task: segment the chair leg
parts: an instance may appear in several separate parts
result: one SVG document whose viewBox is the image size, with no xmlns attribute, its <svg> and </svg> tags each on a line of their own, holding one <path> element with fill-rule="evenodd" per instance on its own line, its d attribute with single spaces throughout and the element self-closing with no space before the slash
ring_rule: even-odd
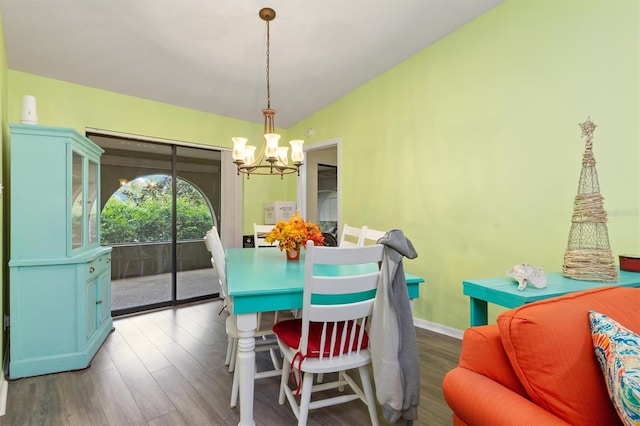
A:
<svg viewBox="0 0 640 426">
<path fill-rule="evenodd" d="M 305 372 L 303 379 L 300 401 L 299 412 L 298 426 L 305 426 L 307 422 L 308 415 L 311 396 L 311 392 L 313 383 L 314 375 L 313 373 Z"/>
<path fill-rule="evenodd" d="M 238 343 L 238 339 L 233 338 L 232 352 L 231 357 L 229 365 L 229 372 L 234 372 L 237 355 Z"/>
<path fill-rule="evenodd" d="M 280 361 L 278 357 L 277 350 L 272 348 L 273 349 L 269 349 L 271 359 L 273 366 L 275 370 L 280 370 L 281 368 Z"/>
<path fill-rule="evenodd" d="M 378 426 L 378 418 L 376 408 L 376 404 L 375 399 L 367 366 L 359 367 L 360 376 L 369 414 L 371 419 L 372 426 Z"/>
<path fill-rule="evenodd" d="M 279 397 L 278 401 L 280 405 L 283 405 L 285 401 L 285 386 L 289 386 L 287 385 L 290 372 L 290 365 L 285 358 L 283 362 L 280 389 Z"/>
<path fill-rule="evenodd" d="M 262 314 L 263 313 L 259 312 L 257 314 L 257 330 L 261 330 Z"/>
<path fill-rule="evenodd" d="M 233 338 L 229 336 L 228 338 L 227 351 L 226 349 L 225 364 L 223 365 L 230 365 L 233 348 L 234 340 Z"/>
<path fill-rule="evenodd" d="M 233 371 L 232 391 L 231 389 L 230 407 L 232 408 L 236 407 L 239 393 L 239 375 L 237 371 Z"/>
</svg>

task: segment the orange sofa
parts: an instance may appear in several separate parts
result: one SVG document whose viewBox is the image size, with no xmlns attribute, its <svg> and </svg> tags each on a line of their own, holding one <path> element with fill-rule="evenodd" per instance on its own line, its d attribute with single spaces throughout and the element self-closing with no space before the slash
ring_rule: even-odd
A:
<svg viewBox="0 0 640 426">
<path fill-rule="evenodd" d="M 594 354 L 588 315 L 590 310 L 605 314 L 635 332 L 640 332 L 640 289 L 620 287 L 603 287 L 536 302 L 506 311 L 498 317 L 497 324 L 468 328 L 464 334 L 459 365 L 447 373 L 443 381 L 443 394 L 453 413 L 453 425 L 616 425 L 622 424 L 609 397 L 603 375 Z"/>
</svg>

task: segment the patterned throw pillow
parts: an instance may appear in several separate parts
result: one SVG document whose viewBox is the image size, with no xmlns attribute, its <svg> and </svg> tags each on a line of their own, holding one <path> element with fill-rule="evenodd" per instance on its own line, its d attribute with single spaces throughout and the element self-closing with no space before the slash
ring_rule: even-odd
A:
<svg viewBox="0 0 640 426">
<path fill-rule="evenodd" d="M 617 322 L 603 314 L 591 310 L 589 317 L 594 348 L 596 356 L 604 375 L 610 397 L 623 423 L 628 426 L 635 425 L 640 425 L 640 336 L 634 333 Z"/>
</svg>

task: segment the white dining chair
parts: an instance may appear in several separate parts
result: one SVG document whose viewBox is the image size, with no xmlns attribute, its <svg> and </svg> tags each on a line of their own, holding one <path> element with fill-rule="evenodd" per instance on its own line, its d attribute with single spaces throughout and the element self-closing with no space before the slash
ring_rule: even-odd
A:
<svg viewBox="0 0 640 426">
<path fill-rule="evenodd" d="M 209 243 L 209 238 L 208 240 L 207 235 L 211 232 L 216 232 L 217 234 L 217 227 L 215 226 L 211 226 L 213 227 L 209 229 L 205 235 L 205 236 L 203 239 L 207 250 L 210 254 L 212 251 L 212 249 Z"/>
<path fill-rule="evenodd" d="M 223 300 L 224 304 L 223 308 L 220 312 L 225 311 L 232 315 L 233 315 L 231 301 L 227 296 L 226 277 L 221 277 L 220 274 L 225 274 L 224 267 L 224 251 L 216 228 L 214 225 L 206 234 L 204 238 L 206 248 L 211 254 L 211 265 L 218 278 L 220 291 L 219 297 Z M 232 361 L 232 355 L 235 343 L 234 337 L 228 334 L 228 342 L 225 360 L 225 365 L 229 365 L 229 371 L 232 373 L 235 365 Z M 219 260 L 217 265 L 215 259 L 217 256 Z M 214 256 L 214 250 L 218 251 Z M 218 264 L 220 267 L 221 272 L 218 269 Z"/>
<path fill-rule="evenodd" d="M 225 365 L 229 365 L 229 371 L 234 373 L 233 378 L 230 403 L 231 408 L 237 405 L 239 386 L 239 378 L 235 368 L 237 353 L 238 342 L 240 337 L 237 325 L 236 317 L 233 313 L 232 299 L 228 295 L 228 291 L 226 279 L 226 262 L 224 250 L 215 226 L 207 234 L 205 238 L 208 240 L 207 246 L 211 248 L 212 259 L 211 260 L 213 266 L 218 274 L 221 291 L 221 296 L 224 300 L 225 304 L 225 309 L 229 314 L 225 323 L 225 327 L 228 339 L 225 361 Z M 281 363 L 278 355 L 279 349 L 273 332 L 270 326 L 265 328 L 260 326 L 262 321 L 258 320 L 258 328 L 255 333 L 256 340 L 255 345 L 255 352 L 269 351 L 273 368 L 272 370 L 255 372 L 254 379 L 278 376 L 281 371 Z M 274 315 L 274 321 L 277 321 L 277 316 Z"/>
<path fill-rule="evenodd" d="M 366 226 L 363 232 L 362 244 L 363 246 L 377 244 L 377 241 L 385 235 L 387 231 L 381 231 L 372 229 Z"/>
<path fill-rule="evenodd" d="M 368 319 L 372 312 L 376 290 L 380 276 L 378 262 L 382 261 L 383 245 L 341 248 L 315 247 L 311 241 L 306 248 L 302 318 L 278 322 L 274 327 L 284 357 L 279 398 L 279 403 L 284 404 L 286 397 L 299 424 L 306 426 L 309 410 L 348 402 L 359 399 L 367 405 L 372 425 L 378 425 L 375 401 L 368 369 L 371 359 L 368 347 L 370 337 L 367 333 Z M 311 394 L 316 391 L 336 388 L 342 391 L 338 396 L 311 400 Z M 336 382 L 313 384 L 315 374 L 338 373 Z M 359 370 L 362 389 L 346 372 L 355 368 Z M 332 274 L 331 264 L 348 271 L 337 276 Z M 366 269 L 346 267 L 342 265 L 358 265 L 371 264 L 376 267 Z M 293 389 L 287 384 L 292 370 L 296 378 Z M 299 405 L 295 398 L 301 389 Z M 343 392 L 347 385 L 352 392 Z"/>
<path fill-rule="evenodd" d="M 274 227 L 274 225 L 259 225 L 254 223 L 254 248 L 271 247 L 277 247 L 279 242 L 275 241 L 271 243 L 266 242 L 264 238 L 266 234 L 270 232 Z"/>
<path fill-rule="evenodd" d="M 344 224 L 343 228 L 338 246 L 341 247 L 354 247 L 361 246 L 364 236 L 364 231 L 367 227 L 355 227 Z"/>
</svg>

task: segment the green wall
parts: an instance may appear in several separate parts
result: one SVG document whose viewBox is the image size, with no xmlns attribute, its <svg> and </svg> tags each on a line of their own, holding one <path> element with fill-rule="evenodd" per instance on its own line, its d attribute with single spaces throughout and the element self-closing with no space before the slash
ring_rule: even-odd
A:
<svg viewBox="0 0 640 426">
<path fill-rule="evenodd" d="M 416 317 L 462 330 L 469 324 L 468 299 L 462 295 L 461 280 L 505 275 L 505 270 L 517 263 L 537 264 L 548 272 L 561 271 L 585 145 L 578 125 L 589 116 L 598 126 L 593 140 L 601 191 L 609 218 L 609 237 L 614 254 L 640 252 L 640 209 L 639 5 L 638 0 L 509 0 L 288 130 L 292 139 L 311 127 L 318 130 L 310 142 L 342 137 L 342 221 L 354 225 L 362 224 L 377 229 L 401 228 L 413 242 L 420 256 L 404 265 L 408 271 L 427 279 L 415 307 Z M 502 310 L 490 308 L 490 318 Z"/>
<path fill-rule="evenodd" d="M 261 140 L 262 125 L 215 115 L 189 109 L 97 89 L 16 71 L 9 69 L 8 78 L 8 119 L 10 123 L 20 122 L 23 96 L 28 94 L 37 97 L 38 124 L 75 128 L 83 134 L 86 128 L 92 128 L 225 148 L 232 148 L 231 136 L 246 136 L 251 141 Z M 287 177 L 283 181 L 267 177 L 256 176 L 244 181 L 244 193 L 245 208 L 244 227 L 245 233 L 253 233 L 253 222 L 263 223 L 263 201 L 295 199 L 295 178 Z M 286 129 L 277 129 L 286 141 Z M 256 111 L 257 120 L 262 118 L 261 111 Z"/>
</svg>

